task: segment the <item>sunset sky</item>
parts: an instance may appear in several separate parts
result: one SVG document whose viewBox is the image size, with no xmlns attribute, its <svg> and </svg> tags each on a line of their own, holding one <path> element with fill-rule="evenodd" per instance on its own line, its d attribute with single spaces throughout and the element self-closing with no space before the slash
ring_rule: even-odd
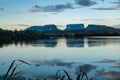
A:
<svg viewBox="0 0 120 80">
<path fill-rule="evenodd" d="M 82 23 L 86 25 L 91 24 L 98 24 L 112 26 L 119 27 L 120 23 L 120 0 L 0 0 L 0 27 L 3 28 L 11 29 L 18 28 L 23 28 L 34 25 L 42 25 L 49 24 L 64 25 L 69 24 Z"/>
</svg>

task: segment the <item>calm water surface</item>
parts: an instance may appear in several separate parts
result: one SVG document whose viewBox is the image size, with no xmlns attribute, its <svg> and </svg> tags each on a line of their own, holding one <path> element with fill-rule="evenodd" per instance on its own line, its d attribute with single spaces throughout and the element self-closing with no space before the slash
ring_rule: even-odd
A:
<svg viewBox="0 0 120 80">
<path fill-rule="evenodd" d="M 42 78 L 47 77 L 49 78 L 55 75 L 56 71 L 60 69 L 65 69 L 73 78 L 79 73 L 80 69 L 83 71 L 87 72 L 89 77 L 95 77 L 95 79 L 100 80 L 120 80 L 120 37 L 87 37 L 83 38 L 76 38 L 78 39 L 72 38 L 58 38 L 60 39 L 54 38 L 45 40 L 41 40 L 30 42 L 23 43 L 23 42 L 8 44 L 0 44 L 0 75 L 1 75 L 5 74 L 6 70 L 12 61 L 16 59 L 21 59 L 28 62 L 32 64 L 31 66 L 23 64 L 18 69 L 18 71 L 23 71 L 24 74 L 19 76 L 21 76 L 35 78 L 35 77 Z M 18 64 L 19 64 L 19 62 L 15 62 Z"/>
</svg>

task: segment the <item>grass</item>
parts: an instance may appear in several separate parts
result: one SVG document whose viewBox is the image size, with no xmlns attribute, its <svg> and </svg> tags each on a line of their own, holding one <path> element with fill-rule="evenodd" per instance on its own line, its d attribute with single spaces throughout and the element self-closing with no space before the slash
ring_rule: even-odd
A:
<svg viewBox="0 0 120 80">
<path fill-rule="evenodd" d="M 18 67 L 23 63 L 28 64 L 26 65 L 30 65 L 30 64 L 22 60 L 17 59 L 13 61 L 12 62 L 9 67 L 3 79 L 4 80 L 12 80 L 13 78 L 14 77 L 21 73 L 21 71 L 17 72 L 15 72 Z M 17 65 L 15 62 L 17 61 L 22 62 L 22 63 Z M 15 66 L 15 64 L 16 64 L 16 65 Z"/>
<path fill-rule="evenodd" d="M 72 79 L 68 72 L 65 70 L 62 69 L 57 71 L 55 77 L 51 80 L 93 80 L 95 78 L 88 78 L 88 76 L 86 72 L 83 72 L 79 71 L 81 72 L 77 75 L 76 79 Z M 62 70 L 64 72 L 62 73 L 66 74 L 60 77 L 57 77 L 60 75 L 58 75 Z"/>
<path fill-rule="evenodd" d="M 84 72 L 80 71 L 80 72 L 75 79 L 72 79 L 68 72 L 66 70 L 62 69 L 61 69 L 57 71 L 55 75 L 52 79 L 53 80 L 92 80 L 95 78 L 88 78 L 88 76 L 86 72 Z M 25 64 L 30 65 L 32 65 L 22 60 L 17 59 L 17 60 L 12 61 L 12 62 L 9 67 L 3 79 L 4 80 L 13 80 L 13 78 L 20 74 L 22 71 L 16 72 L 16 70 L 20 65 L 24 63 Z M 21 64 L 16 64 L 17 61 L 21 62 Z M 62 76 L 59 76 L 59 72 L 60 74 L 62 71 Z M 46 78 L 43 80 L 48 80 Z M 40 79 L 35 79 L 38 80 Z M 26 80 L 25 78 L 24 80 Z M 29 80 L 31 80 L 30 78 Z"/>
</svg>

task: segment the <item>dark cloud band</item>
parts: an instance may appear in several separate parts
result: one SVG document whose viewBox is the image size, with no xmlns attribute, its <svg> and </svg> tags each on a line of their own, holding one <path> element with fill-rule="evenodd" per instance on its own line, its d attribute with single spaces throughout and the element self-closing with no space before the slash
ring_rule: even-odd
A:
<svg viewBox="0 0 120 80">
<path fill-rule="evenodd" d="M 4 8 L 0 8 L 0 10 L 4 11 Z"/>
<path fill-rule="evenodd" d="M 43 6 L 36 5 L 28 10 L 31 12 L 61 12 L 65 10 L 66 9 L 73 9 L 75 8 L 71 5 L 73 4 L 60 4 L 58 5 L 52 5 L 41 7 Z"/>
<path fill-rule="evenodd" d="M 88 0 L 76 0 L 76 4 L 83 6 L 89 6 L 96 5 L 98 3 L 96 1 Z"/>
</svg>

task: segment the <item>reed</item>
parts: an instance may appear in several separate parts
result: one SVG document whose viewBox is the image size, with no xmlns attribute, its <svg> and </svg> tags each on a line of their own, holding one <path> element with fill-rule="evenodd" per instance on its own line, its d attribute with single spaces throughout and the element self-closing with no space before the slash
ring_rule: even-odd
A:
<svg viewBox="0 0 120 80">
<path fill-rule="evenodd" d="M 30 65 L 30 64 L 22 60 L 18 59 L 17 59 L 13 61 L 12 62 L 9 67 L 3 79 L 4 80 L 12 80 L 13 78 L 14 77 L 21 73 L 21 70 L 20 72 L 16 72 L 16 69 L 23 63 L 29 65 Z M 16 62 L 17 61 L 21 62 L 22 63 L 17 65 Z M 15 64 L 16 64 L 16 65 L 15 66 Z"/>
<path fill-rule="evenodd" d="M 95 78 L 89 78 L 86 72 L 84 72 L 80 71 L 80 72 L 77 76 L 76 78 L 72 79 L 72 78 L 66 70 L 62 69 L 61 69 L 57 71 L 55 75 L 52 79 L 53 80 L 92 80 Z M 12 62 L 9 67 L 3 79 L 4 80 L 13 80 L 13 78 L 20 74 L 21 72 L 22 74 L 22 71 L 16 72 L 16 70 L 19 66 L 23 64 L 23 63 L 28 65 L 32 65 L 30 64 L 29 63 L 19 59 L 17 59 L 13 61 Z M 16 64 L 17 61 L 22 63 L 19 64 Z M 59 75 L 59 73 L 61 73 L 62 71 L 62 76 Z M 48 80 L 46 78 L 43 80 Z M 40 79 L 35 79 L 38 80 Z M 26 80 L 25 78 L 24 80 Z M 30 79 L 29 78 L 29 80 L 30 80 Z"/>
<path fill-rule="evenodd" d="M 81 72 L 77 75 L 76 79 L 72 79 L 68 72 L 65 70 L 62 69 L 57 71 L 55 77 L 51 80 L 93 80 L 95 78 L 88 78 L 88 76 L 86 72 L 79 71 Z M 58 77 L 59 75 L 58 76 L 59 72 L 61 72 L 62 71 L 66 74 L 60 77 Z"/>
</svg>

